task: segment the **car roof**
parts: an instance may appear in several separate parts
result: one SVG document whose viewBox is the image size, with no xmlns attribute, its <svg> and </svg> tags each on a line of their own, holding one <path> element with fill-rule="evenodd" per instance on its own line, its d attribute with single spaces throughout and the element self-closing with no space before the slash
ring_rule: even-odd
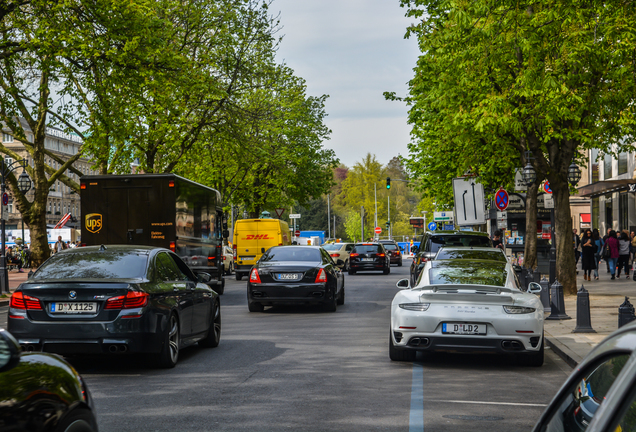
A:
<svg viewBox="0 0 636 432">
<path fill-rule="evenodd" d="M 447 235 L 461 235 L 472 236 L 489 237 L 488 233 L 484 232 L 472 231 L 450 230 L 437 230 L 435 231 L 428 231 L 425 233 L 432 235 L 444 236 Z"/>
<path fill-rule="evenodd" d="M 164 248 L 158 247 L 138 245 L 102 245 L 98 246 L 89 246 L 66 249 L 59 253 L 69 254 L 80 253 L 84 253 L 96 251 L 111 252 L 118 252 L 141 253 L 149 254 L 151 251 L 160 250 L 164 250 L 169 252 L 169 250 Z"/>
</svg>

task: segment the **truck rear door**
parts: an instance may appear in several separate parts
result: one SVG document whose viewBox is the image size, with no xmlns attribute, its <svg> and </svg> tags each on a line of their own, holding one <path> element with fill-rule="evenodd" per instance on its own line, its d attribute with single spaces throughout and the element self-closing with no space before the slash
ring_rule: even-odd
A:
<svg viewBox="0 0 636 432">
<path fill-rule="evenodd" d="M 150 245 L 150 230 L 148 226 L 149 216 L 148 212 L 149 206 L 149 193 L 150 187 L 127 187 L 125 188 L 105 188 L 107 202 L 106 206 L 107 219 L 111 225 L 105 232 L 107 235 L 107 244 L 127 244 Z"/>
<path fill-rule="evenodd" d="M 237 264 L 242 265 L 253 265 L 258 257 L 260 256 L 258 245 L 258 221 L 248 221 L 241 224 L 237 247 Z"/>
</svg>

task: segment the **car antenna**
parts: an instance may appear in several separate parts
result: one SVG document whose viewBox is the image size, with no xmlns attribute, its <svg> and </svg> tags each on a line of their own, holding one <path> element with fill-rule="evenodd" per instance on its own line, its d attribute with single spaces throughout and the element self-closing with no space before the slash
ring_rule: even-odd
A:
<svg viewBox="0 0 636 432">
<path fill-rule="evenodd" d="M 99 249 L 99 251 L 104 251 L 106 250 L 106 246 L 103 244 L 102 244 Z"/>
</svg>

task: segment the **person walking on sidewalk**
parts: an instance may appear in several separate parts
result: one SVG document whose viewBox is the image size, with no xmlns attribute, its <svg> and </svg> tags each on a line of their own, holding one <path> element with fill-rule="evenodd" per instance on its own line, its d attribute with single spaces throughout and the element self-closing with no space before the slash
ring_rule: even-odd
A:
<svg viewBox="0 0 636 432">
<path fill-rule="evenodd" d="M 596 245 L 593 239 L 592 232 L 589 228 L 584 232 L 584 236 L 582 242 L 582 268 L 584 272 L 584 279 L 590 282 L 591 278 L 591 274 L 592 270 L 596 270 L 595 254 L 596 250 Z"/>
<path fill-rule="evenodd" d="M 573 229 L 573 246 L 575 258 L 575 268 L 577 268 L 581 252 L 580 253 L 581 240 L 579 236 L 577 234 L 577 229 Z M 578 268 L 577 270 L 577 275 L 578 273 Z"/>
<path fill-rule="evenodd" d="M 629 269 L 628 267 L 630 250 L 629 250 L 631 243 L 627 231 L 623 230 L 620 234 L 619 241 L 619 255 L 617 269 L 617 278 L 620 278 L 621 274 L 621 270 L 624 268 L 627 278 L 629 278 Z"/>
<path fill-rule="evenodd" d="M 610 231 L 609 235 L 606 241 L 607 246 L 610 251 L 610 256 L 607 260 L 610 268 L 611 280 L 615 279 L 616 264 L 619 256 L 619 243 L 616 232 L 617 231 L 611 230 Z"/>
<path fill-rule="evenodd" d="M 592 233 L 592 237 L 594 244 L 595 242 L 596 250 L 594 256 L 595 263 L 594 274 L 595 280 L 599 280 L 598 270 L 600 261 L 601 259 L 604 242 L 600 237 L 599 231 L 595 228 Z"/>
<path fill-rule="evenodd" d="M 606 235 L 602 238 L 603 242 L 605 243 L 609 237 L 610 232 L 612 231 L 610 227 L 609 229 L 608 227 Z M 607 269 L 607 273 L 610 273 L 610 269 L 609 262 L 606 258 L 605 260 Z"/>
</svg>

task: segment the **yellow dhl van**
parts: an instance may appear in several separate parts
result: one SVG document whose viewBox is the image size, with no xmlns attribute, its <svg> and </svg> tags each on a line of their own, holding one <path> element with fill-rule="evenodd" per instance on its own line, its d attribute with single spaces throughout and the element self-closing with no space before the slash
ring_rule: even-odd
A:
<svg viewBox="0 0 636 432">
<path fill-rule="evenodd" d="M 234 227 L 233 243 L 234 265 L 236 280 L 241 280 L 244 275 L 248 275 L 252 267 L 261 256 L 266 251 L 272 246 L 287 245 L 291 245 L 289 226 L 286 222 L 281 220 L 268 218 L 261 219 L 242 219 L 237 221 Z"/>
</svg>

